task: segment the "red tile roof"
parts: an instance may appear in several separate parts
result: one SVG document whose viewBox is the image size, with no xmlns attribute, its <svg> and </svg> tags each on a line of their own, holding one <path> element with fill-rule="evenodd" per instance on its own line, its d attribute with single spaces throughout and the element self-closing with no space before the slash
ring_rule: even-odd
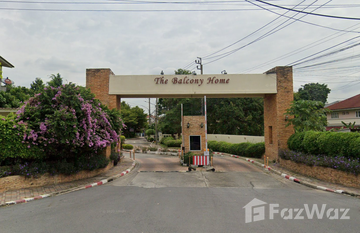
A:
<svg viewBox="0 0 360 233">
<path fill-rule="evenodd" d="M 346 109 L 360 108 L 360 94 L 358 95 L 357 95 L 347 99 L 334 104 L 327 107 L 326 108 L 331 110 L 335 110 Z"/>
</svg>

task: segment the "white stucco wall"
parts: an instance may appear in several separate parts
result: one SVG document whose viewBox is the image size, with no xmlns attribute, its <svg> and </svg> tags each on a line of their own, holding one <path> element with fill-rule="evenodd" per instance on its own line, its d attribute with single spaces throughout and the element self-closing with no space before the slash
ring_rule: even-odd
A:
<svg viewBox="0 0 360 233">
<path fill-rule="evenodd" d="M 264 136 L 256 136 L 238 135 L 232 135 L 214 134 L 208 134 L 207 136 L 207 140 L 210 141 L 223 141 L 231 143 L 238 143 L 249 142 L 253 143 L 264 142 Z"/>
</svg>

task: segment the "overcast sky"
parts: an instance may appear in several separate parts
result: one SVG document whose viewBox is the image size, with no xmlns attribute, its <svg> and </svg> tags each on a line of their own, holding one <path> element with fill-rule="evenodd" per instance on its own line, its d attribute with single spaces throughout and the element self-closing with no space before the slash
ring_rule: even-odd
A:
<svg viewBox="0 0 360 233">
<path fill-rule="evenodd" d="M 138 0 L 127 1 L 85 0 L 70 1 L 66 0 L 33 0 L 15 1 L 0 1 L 0 55 L 14 65 L 13 69 L 3 68 L 3 77 L 9 77 L 18 86 L 30 86 L 37 76 L 47 82 L 51 74 L 61 73 L 65 81 L 85 85 L 85 76 L 86 68 L 109 68 L 117 75 L 132 74 L 136 75 L 159 74 L 162 70 L 167 74 L 174 74 L 174 70 L 181 68 L 197 71 L 194 61 L 198 56 L 203 58 L 204 74 L 218 74 L 225 70 L 230 74 L 253 73 L 262 73 L 276 66 L 294 65 L 294 90 L 307 83 L 316 82 L 327 84 L 331 91 L 328 102 L 345 99 L 359 93 L 360 81 L 359 51 L 360 35 L 360 20 L 351 18 L 360 18 L 360 2 L 347 0 L 305 0 L 264 0 L 268 3 L 300 11 L 347 18 L 340 18 L 310 15 L 286 10 L 257 1 L 231 0 L 227 1 L 215 0 L 193 1 L 189 0 L 163 1 Z M 132 106 L 148 107 L 144 99 L 125 99 Z"/>
</svg>

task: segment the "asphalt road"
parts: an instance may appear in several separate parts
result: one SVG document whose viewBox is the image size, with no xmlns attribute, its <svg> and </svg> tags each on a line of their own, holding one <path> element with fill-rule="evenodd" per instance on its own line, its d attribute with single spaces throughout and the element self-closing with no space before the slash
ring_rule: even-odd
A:
<svg viewBox="0 0 360 233">
<path fill-rule="evenodd" d="M 0 208 L 0 233 L 18 232 L 145 232 L 273 232 L 359 232 L 360 212 L 360 203 L 359 199 L 342 195 L 311 189 L 288 180 L 271 175 L 252 165 L 236 159 L 221 157 L 216 157 L 214 162 L 218 164 L 219 172 L 207 172 L 203 171 L 185 172 L 174 156 L 169 156 L 149 154 L 137 154 L 137 158 L 140 163 L 132 172 L 125 176 L 105 185 L 32 202 L 8 207 Z"/>
</svg>

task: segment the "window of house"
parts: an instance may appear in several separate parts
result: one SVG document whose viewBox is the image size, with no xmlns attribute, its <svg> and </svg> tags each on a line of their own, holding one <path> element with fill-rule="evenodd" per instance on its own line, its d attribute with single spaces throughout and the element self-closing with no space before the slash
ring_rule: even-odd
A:
<svg viewBox="0 0 360 233">
<path fill-rule="evenodd" d="M 201 150 L 201 136 L 190 136 L 190 150 L 195 151 Z"/>
<path fill-rule="evenodd" d="M 356 111 L 356 117 L 359 118 L 360 118 L 360 111 Z"/>
<path fill-rule="evenodd" d="M 331 114 L 331 118 L 339 118 L 339 113 L 337 112 L 332 112 Z"/>
<path fill-rule="evenodd" d="M 342 115 L 349 115 L 349 112 L 347 110 L 346 112 L 342 112 Z"/>
</svg>

